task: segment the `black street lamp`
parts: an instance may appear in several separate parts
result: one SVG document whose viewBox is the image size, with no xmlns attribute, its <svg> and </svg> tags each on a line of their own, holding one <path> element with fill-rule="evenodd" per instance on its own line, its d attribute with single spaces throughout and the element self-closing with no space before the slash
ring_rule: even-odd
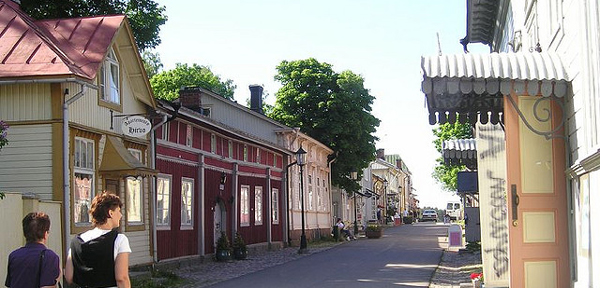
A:
<svg viewBox="0 0 600 288">
<path fill-rule="evenodd" d="M 356 235 L 358 235 L 357 210 L 357 198 L 356 191 L 354 191 L 354 232 L 355 237 L 359 237 Z M 352 180 L 356 181 L 358 177 L 358 173 L 356 172 L 351 172 L 351 176 Z"/>
<path fill-rule="evenodd" d="M 303 187 L 303 167 L 306 163 L 306 152 L 301 146 L 296 152 L 296 161 L 300 168 L 300 183 L 301 205 L 301 214 L 302 232 L 300 242 L 300 248 L 298 251 L 299 255 L 307 252 L 307 243 L 305 231 L 305 217 Z"/>
</svg>

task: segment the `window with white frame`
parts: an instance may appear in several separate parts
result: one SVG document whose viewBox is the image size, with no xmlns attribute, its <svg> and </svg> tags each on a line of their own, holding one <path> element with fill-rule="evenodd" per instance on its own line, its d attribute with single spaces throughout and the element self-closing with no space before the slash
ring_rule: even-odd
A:
<svg viewBox="0 0 600 288">
<path fill-rule="evenodd" d="M 228 158 L 232 158 L 233 156 L 233 145 L 232 140 L 228 140 Z"/>
<path fill-rule="evenodd" d="M 74 153 L 74 185 L 73 216 L 74 223 L 77 224 L 87 225 L 91 223 L 89 215 L 89 211 L 94 194 L 94 179 L 95 159 L 94 140 L 77 137 L 75 138 Z"/>
<path fill-rule="evenodd" d="M 248 149 L 247 145 L 244 145 L 243 150 L 243 159 L 244 161 L 248 161 Z"/>
<path fill-rule="evenodd" d="M 164 123 L 166 124 L 162 125 L 161 135 L 161 139 L 164 140 L 168 141 L 169 133 L 169 123 Z"/>
<path fill-rule="evenodd" d="M 194 183 L 194 179 L 182 177 L 181 202 L 181 224 L 182 228 L 192 229 L 193 225 L 193 199 Z"/>
<path fill-rule="evenodd" d="M 170 226 L 171 195 L 171 178 L 172 177 L 168 176 L 161 175 L 157 177 L 157 183 L 156 214 L 156 226 L 165 228 Z"/>
<path fill-rule="evenodd" d="M 254 215 L 255 221 L 255 225 L 262 225 L 263 223 L 263 192 L 262 187 L 258 186 L 256 187 L 255 188 L 255 197 L 254 201 L 255 207 L 254 211 L 255 211 Z"/>
<path fill-rule="evenodd" d="M 260 153 L 260 148 L 257 147 L 256 150 L 256 163 L 260 163 L 261 156 Z"/>
<path fill-rule="evenodd" d="M 240 226 L 249 226 L 250 224 L 250 220 L 249 216 L 250 210 L 250 204 L 249 193 L 250 187 L 246 185 L 242 185 L 240 189 Z"/>
<path fill-rule="evenodd" d="M 187 147 L 191 147 L 192 146 L 193 138 L 193 127 L 190 125 L 186 125 L 186 145 Z"/>
<path fill-rule="evenodd" d="M 215 134 L 211 134 L 210 143 L 210 148 L 211 153 L 216 153 L 216 136 Z"/>
<path fill-rule="evenodd" d="M 316 187 L 317 193 L 317 210 L 321 210 L 323 206 L 322 205 L 322 199 L 320 183 L 319 178 L 317 178 L 317 189 Z"/>
<path fill-rule="evenodd" d="M 273 154 L 273 164 L 272 162 L 273 167 L 276 167 L 277 165 L 277 155 L 275 154 Z"/>
<path fill-rule="evenodd" d="M 143 212 L 142 191 L 141 187 L 142 185 L 142 181 L 140 177 L 136 178 L 134 177 L 127 177 L 126 180 L 126 219 L 128 224 L 143 224 Z"/>
<path fill-rule="evenodd" d="M 144 163 L 143 159 L 143 155 L 141 150 L 137 149 L 129 148 L 128 150 L 132 156 L 137 159 L 140 163 Z"/>
<path fill-rule="evenodd" d="M 113 49 L 111 48 L 104 62 L 99 75 L 98 74 L 99 84 L 100 98 L 105 101 L 111 103 L 120 105 L 120 79 L 119 64 L 117 58 Z"/>
<path fill-rule="evenodd" d="M 313 193 L 312 176 L 310 175 L 308 175 L 308 210 L 312 210 L 314 209 L 313 200 Z"/>
<path fill-rule="evenodd" d="M 272 224 L 279 224 L 279 191 L 277 188 L 273 188 L 271 194 L 272 192 L 271 201 L 271 208 Z"/>
</svg>

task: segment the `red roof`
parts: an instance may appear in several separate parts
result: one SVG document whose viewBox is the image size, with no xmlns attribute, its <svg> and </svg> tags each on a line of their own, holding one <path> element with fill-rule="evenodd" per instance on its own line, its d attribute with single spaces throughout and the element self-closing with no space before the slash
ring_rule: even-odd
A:
<svg viewBox="0 0 600 288">
<path fill-rule="evenodd" d="M 99 68 L 117 32 L 123 23 L 125 16 L 121 15 L 111 16 L 101 16 L 47 20 L 34 20 L 23 12 L 16 3 L 9 0 L 0 0 L 0 78 L 16 78 L 46 76 L 65 77 L 77 76 L 90 80 L 94 79 Z"/>
</svg>

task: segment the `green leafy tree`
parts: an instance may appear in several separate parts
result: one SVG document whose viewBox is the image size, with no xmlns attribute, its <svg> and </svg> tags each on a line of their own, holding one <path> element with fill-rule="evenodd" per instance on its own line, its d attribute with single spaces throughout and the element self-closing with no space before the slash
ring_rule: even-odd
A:
<svg viewBox="0 0 600 288">
<path fill-rule="evenodd" d="M 178 91 L 185 86 L 198 86 L 212 91 L 228 99 L 233 99 L 234 91 L 236 87 L 230 79 L 222 81 L 220 77 L 212 72 L 208 67 L 195 64 L 190 66 L 186 64 L 177 63 L 175 68 L 171 70 L 161 72 L 155 75 L 150 79 L 150 83 L 154 92 L 156 98 L 168 100 L 173 100 L 179 97 Z"/>
<path fill-rule="evenodd" d="M 371 108 L 374 98 L 364 86 L 364 79 L 350 71 L 335 72 L 329 63 L 321 63 L 312 58 L 306 60 L 282 61 L 277 67 L 277 74 L 274 78 L 283 85 L 277 93 L 275 106 L 269 116 L 278 121 L 290 127 L 298 127 L 306 134 L 334 150 L 335 163 L 332 167 L 332 184 L 338 186 L 347 191 L 357 191 L 360 187 L 354 180 L 350 179 L 350 172 L 361 171 L 375 158 L 375 142 L 377 138 L 374 134 L 381 121 L 371 114 Z"/>
<path fill-rule="evenodd" d="M 93 1 L 81 0 L 21 0 L 21 9 L 33 18 L 38 19 L 70 18 L 87 16 L 106 15 L 123 14 L 127 15 L 138 47 L 141 50 L 149 49 L 157 46 L 162 42 L 159 36 L 160 28 L 167 20 L 164 6 L 160 6 L 152 0 L 97 0 Z"/>
<path fill-rule="evenodd" d="M 442 145 L 444 141 L 455 139 L 468 139 L 473 137 L 472 128 L 470 124 L 462 124 L 457 122 L 454 124 L 447 123 L 439 125 L 439 128 L 433 129 L 433 133 L 437 138 L 433 142 L 438 152 L 442 153 Z M 443 157 L 439 157 L 436 161 L 437 163 L 431 176 L 439 183 L 442 184 L 442 188 L 450 192 L 457 192 L 457 176 L 458 172 L 466 170 L 464 165 L 458 165 L 446 164 L 443 159 Z"/>
<path fill-rule="evenodd" d="M 149 79 L 151 78 L 162 70 L 163 66 L 162 62 L 161 61 L 160 56 L 157 52 L 153 53 L 149 51 L 142 51 L 141 55 L 146 72 Z"/>
</svg>

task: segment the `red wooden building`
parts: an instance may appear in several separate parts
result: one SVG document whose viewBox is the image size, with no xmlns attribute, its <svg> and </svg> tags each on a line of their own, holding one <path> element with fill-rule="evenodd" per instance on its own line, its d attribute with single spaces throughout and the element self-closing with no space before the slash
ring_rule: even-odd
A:
<svg viewBox="0 0 600 288">
<path fill-rule="evenodd" d="M 156 168 L 159 172 L 156 183 L 155 195 L 156 219 L 156 248 L 158 260 L 210 254 L 214 253 L 214 245 L 222 230 L 231 238 L 238 230 L 247 244 L 268 244 L 284 242 L 285 220 L 284 172 L 288 157 L 294 153 L 254 134 L 234 128 L 213 119 L 211 113 L 228 113 L 235 117 L 235 113 L 254 116 L 259 124 L 264 116 L 202 88 L 187 88 L 180 91 L 180 98 L 175 103 L 160 102 L 163 111 L 170 115 L 169 121 L 158 128 L 156 135 Z"/>
</svg>

